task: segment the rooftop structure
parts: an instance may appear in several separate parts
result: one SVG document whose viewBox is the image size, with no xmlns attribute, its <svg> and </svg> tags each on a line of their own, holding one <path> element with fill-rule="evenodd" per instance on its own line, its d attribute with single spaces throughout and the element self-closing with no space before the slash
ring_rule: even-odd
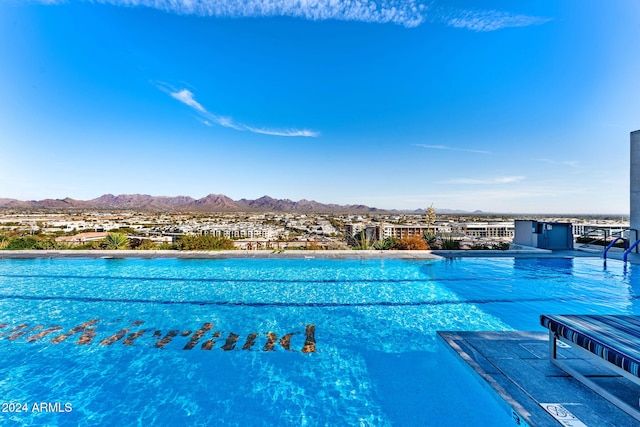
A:
<svg viewBox="0 0 640 427">
<path fill-rule="evenodd" d="M 638 130 L 630 133 L 630 228 L 633 230 L 640 230 L 640 130 Z"/>
<path fill-rule="evenodd" d="M 573 237 L 571 223 L 549 222 L 544 222 L 525 220 L 515 220 L 515 235 L 513 241 L 515 244 L 534 247 L 542 249 L 559 250 L 568 250 L 573 249 Z"/>
</svg>

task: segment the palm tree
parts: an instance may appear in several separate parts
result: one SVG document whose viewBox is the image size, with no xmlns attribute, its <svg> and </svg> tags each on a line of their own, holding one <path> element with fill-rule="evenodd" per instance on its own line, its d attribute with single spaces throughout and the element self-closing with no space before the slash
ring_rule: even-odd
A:
<svg viewBox="0 0 640 427">
<path fill-rule="evenodd" d="M 105 244 L 105 249 L 110 250 L 117 250 L 128 249 L 130 248 L 129 241 L 126 235 L 119 233 L 110 233 L 106 236 L 104 246 Z"/>
<path fill-rule="evenodd" d="M 369 250 L 374 249 L 374 245 L 376 242 L 375 238 L 368 238 L 364 229 L 354 237 L 355 241 L 355 245 L 353 249 L 358 250 Z"/>
</svg>

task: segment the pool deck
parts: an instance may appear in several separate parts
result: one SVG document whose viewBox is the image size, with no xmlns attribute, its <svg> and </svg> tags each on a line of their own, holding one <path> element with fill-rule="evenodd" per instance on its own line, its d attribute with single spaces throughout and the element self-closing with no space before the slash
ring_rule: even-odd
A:
<svg viewBox="0 0 640 427">
<path fill-rule="evenodd" d="M 537 427 L 580 426 L 607 426 L 614 427 L 639 426 L 639 422 L 601 397 L 555 366 L 549 360 L 548 334 L 544 332 L 438 332 L 438 339 L 449 349 L 462 360 L 474 375 L 491 393 L 514 421 L 514 425 Z M 601 368 L 604 364 L 595 365 L 569 348 L 559 349 L 559 356 L 572 364 L 574 368 L 613 392 L 621 399 L 637 407 L 640 394 L 640 388 L 624 378 Z M 552 411 L 561 404 L 559 412 L 564 423 L 554 418 L 544 407 Z M 563 414 L 562 409 L 567 410 L 570 414 Z"/>
</svg>

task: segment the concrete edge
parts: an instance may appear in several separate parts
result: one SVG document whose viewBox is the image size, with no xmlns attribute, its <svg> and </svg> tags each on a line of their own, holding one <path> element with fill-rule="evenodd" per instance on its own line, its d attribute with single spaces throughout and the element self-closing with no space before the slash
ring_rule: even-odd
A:
<svg viewBox="0 0 640 427">
<path fill-rule="evenodd" d="M 474 355 L 470 355 L 459 346 L 457 342 L 461 338 L 458 332 L 436 331 L 437 337 L 448 351 L 459 359 L 458 360 L 466 369 L 497 401 L 500 406 L 514 419 L 519 420 L 518 425 L 531 426 L 530 420 L 531 414 L 527 411 L 500 386 L 493 378 L 490 374 L 485 371 L 475 359 L 482 356 L 478 354 Z M 487 359 L 486 363 L 490 363 Z"/>
<path fill-rule="evenodd" d="M 567 257 L 567 252 L 558 253 L 548 250 L 528 248 L 509 250 L 411 250 L 407 251 L 397 250 L 268 250 L 237 250 L 203 251 L 151 250 L 0 250 L 0 259 L 7 258 L 25 259 L 34 258 L 168 258 L 191 259 L 258 258 L 279 258 L 286 259 L 290 258 L 349 259 L 435 259 L 473 257 Z M 578 252 L 574 251 L 577 257 Z"/>
<path fill-rule="evenodd" d="M 283 250 L 279 251 L 259 250 L 187 251 L 165 250 L 12 250 L 0 250 L 0 259 L 7 258 L 27 259 L 34 258 L 165 258 L 198 259 L 252 258 L 302 258 L 307 259 L 311 258 L 344 259 L 442 259 L 442 257 L 429 251 L 390 251 L 368 250 L 363 251 L 357 250 Z"/>
<path fill-rule="evenodd" d="M 437 337 L 447 350 L 453 354 L 466 367 L 468 371 L 483 387 L 489 391 L 499 404 L 511 417 L 516 425 L 527 427 L 556 425 L 555 420 L 551 420 L 537 402 L 516 386 L 515 390 L 521 392 L 517 398 L 500 383 L 505 381 L 511 382 L 510 378 L 506 376 L 490 361 L 477 351 L 466 341 L 465 336 L 469 332 L 451 331 L 437 331 Z M 494 367 L 500 373 L 492 373 L 485 370 L 486 365 Z M 537 339 L 544 333 L 535 332 L 527 332 Z M 466 343 L 466 347 L 475 354 L 471 354 L 460 345 L 462 342 Z M 511 338 L 511 332 L 504 331 L 505 337 Z"/>
</svg>

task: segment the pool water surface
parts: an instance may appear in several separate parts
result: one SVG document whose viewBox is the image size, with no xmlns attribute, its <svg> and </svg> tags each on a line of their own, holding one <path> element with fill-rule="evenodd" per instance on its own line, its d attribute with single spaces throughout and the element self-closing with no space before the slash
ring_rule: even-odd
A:
<svg viewBox="0 0 640 427">
<path fill-rule="evenodd" d="M 360 425 L 364 426 L 411 425 L 514 425 L 513 421 L 436 340 L 436 330 L 544 330 L 537 324 L 540 313 L 575 313 L 640 314 L 638 305 L 639 285 L 633 269 L 611 260 L 605 270 L 601 260 L 588 258 L 534 259 L 500 258 L 467 258 L 456 260 L 414 260 L 234 259 L 206 260 L 156 259 L 0 259 L 0 368 L 1 424 L 12 421 L 17 425 L 301 425 Z"/>
</svg>

